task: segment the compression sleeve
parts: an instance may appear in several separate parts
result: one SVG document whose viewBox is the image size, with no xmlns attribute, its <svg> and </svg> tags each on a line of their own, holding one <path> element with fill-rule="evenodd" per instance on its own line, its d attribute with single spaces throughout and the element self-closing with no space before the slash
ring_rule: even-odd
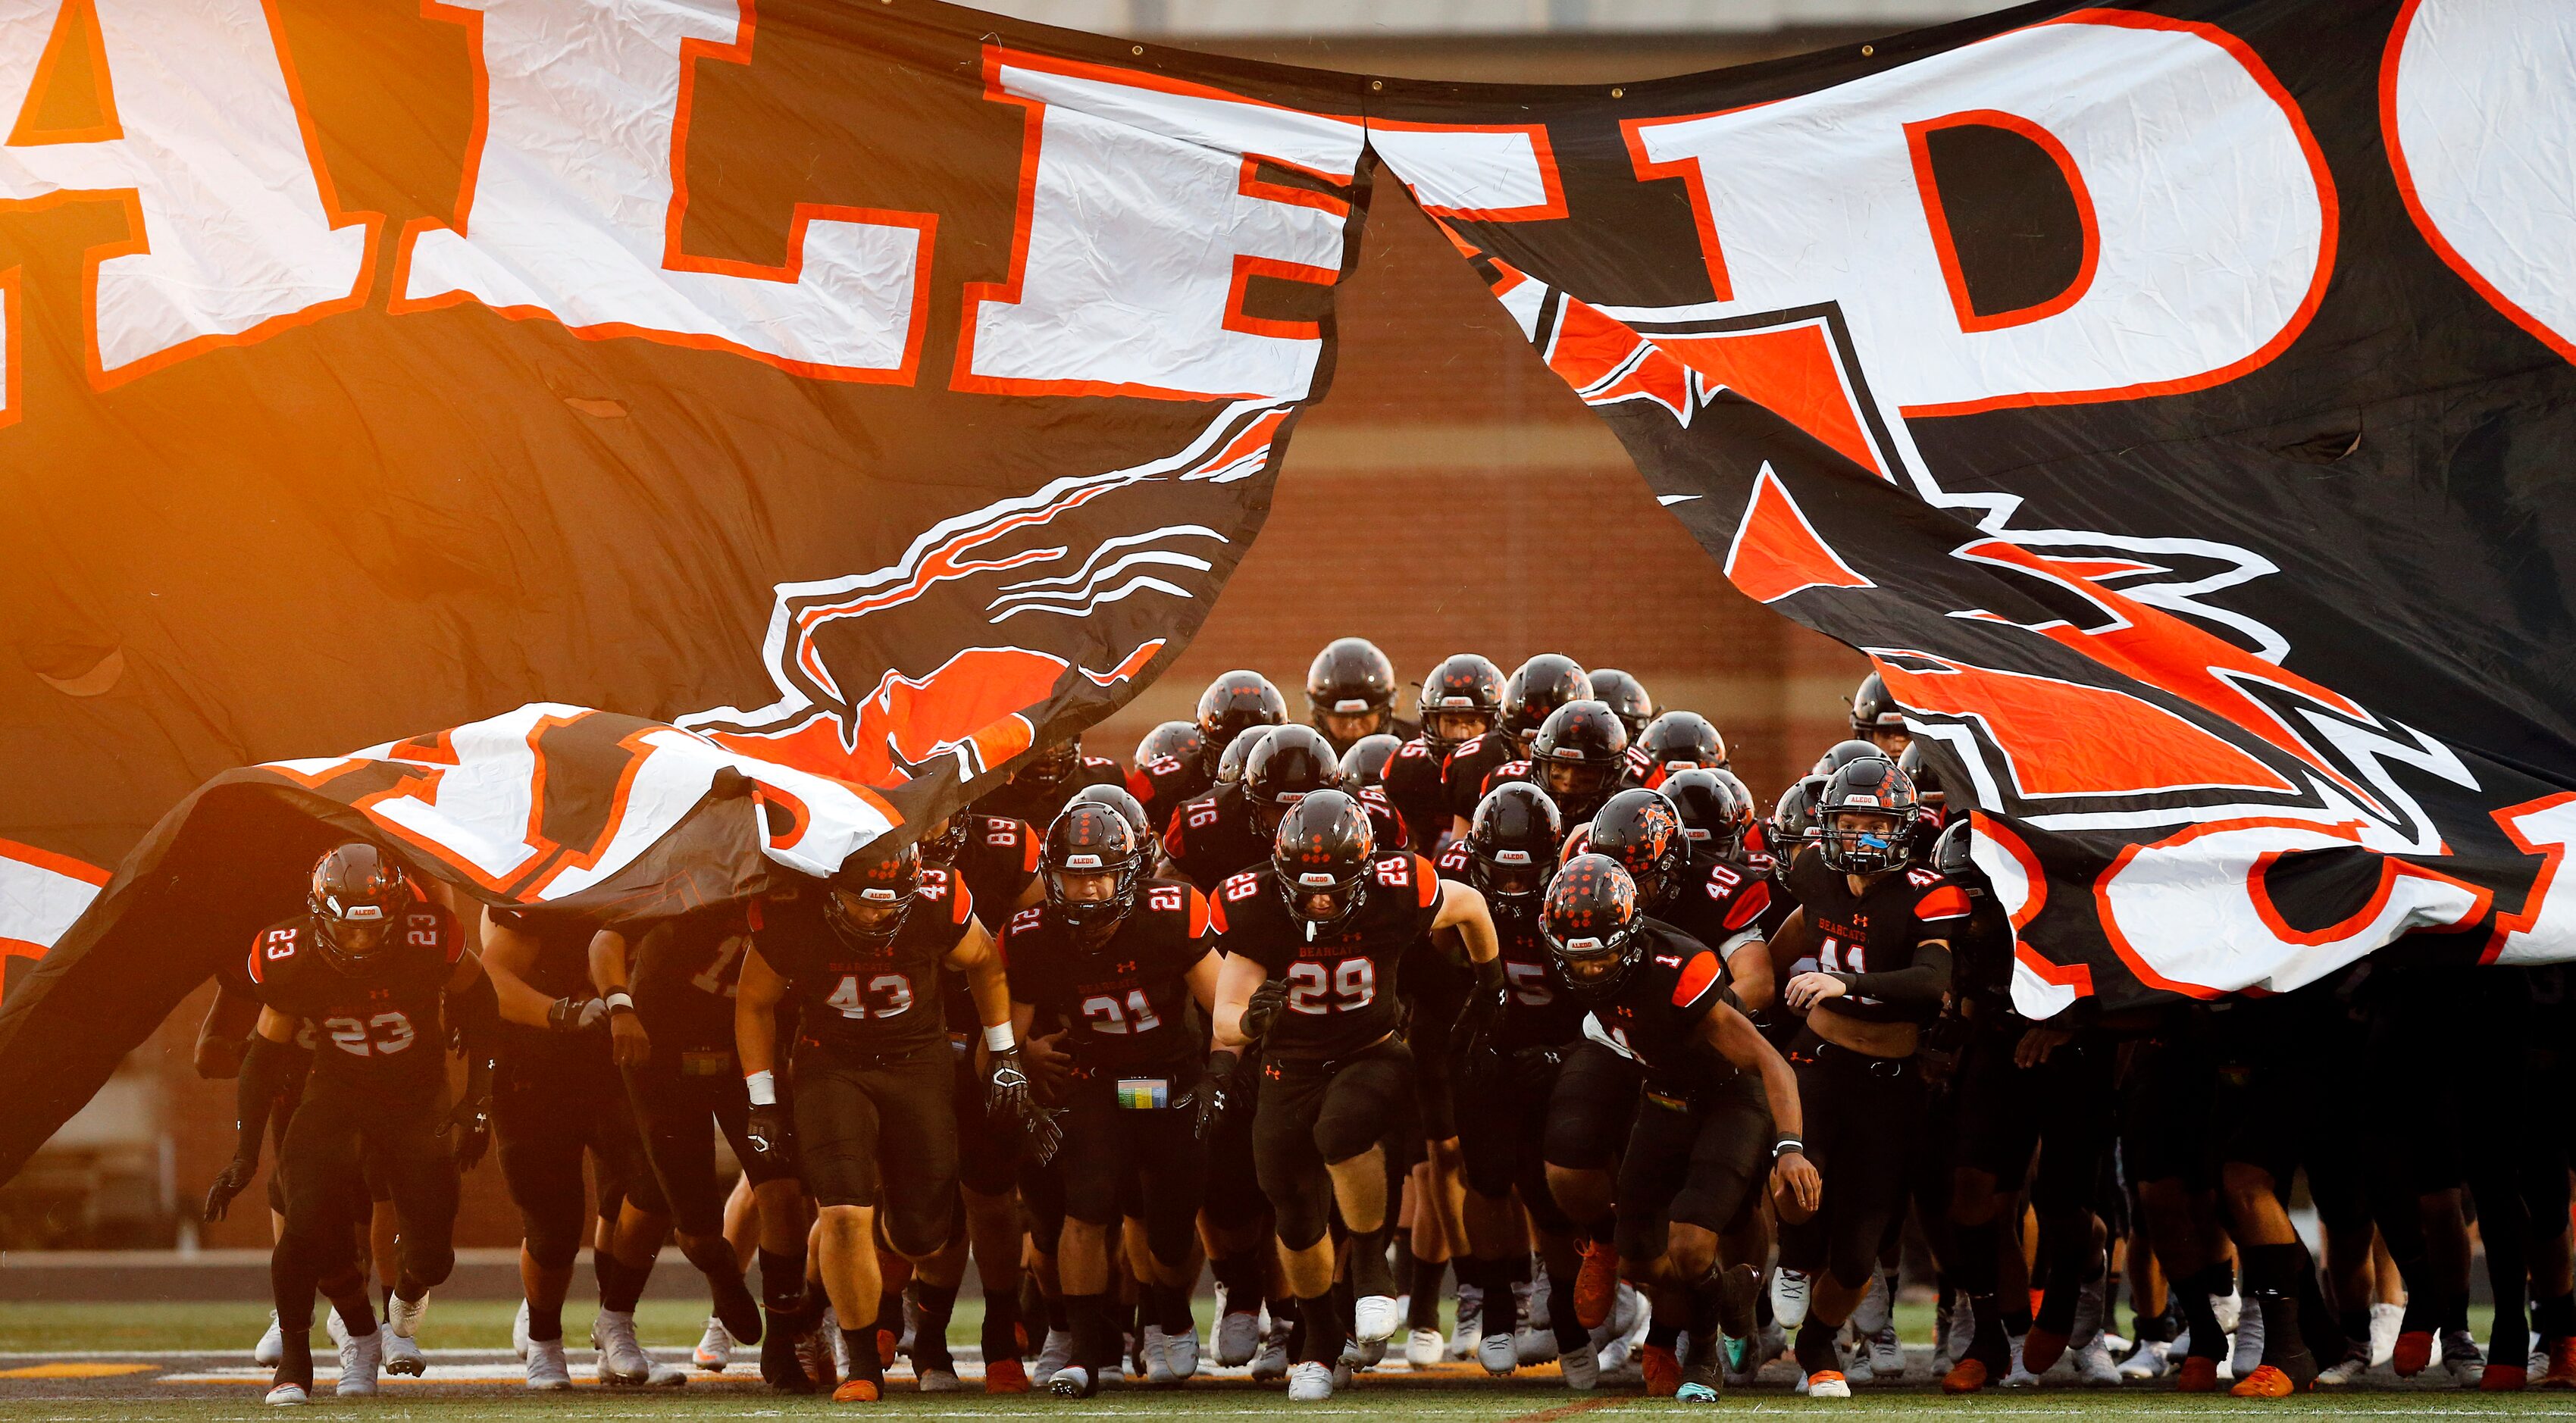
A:
<svg viewBox="0 0 2576 1423">
<path fill-rule="evenodd" d="M 1915 948 L 1913 962 L 1904 969 L 1864 973 L 1835 972 L 1852 994 L 1874 998 L 1889 1004 L 1912 1007 L 1937 1007 L 1951 976 L 1950 952 L 1945 946 L 1925 945 Z"/>
</svg>

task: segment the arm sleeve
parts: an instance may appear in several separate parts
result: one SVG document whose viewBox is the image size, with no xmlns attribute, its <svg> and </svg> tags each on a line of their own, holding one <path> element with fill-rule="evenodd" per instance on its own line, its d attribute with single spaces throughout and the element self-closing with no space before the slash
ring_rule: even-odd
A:
<svg viewBox="0 0 2576 1423">
<path fill-rule="evenodd" d="M 240 1134 L 236 1149 L 237 1156 L 257 1161 L 268 1123 L 296 1060 L 306 1052 L 288 1043 L 277 1043 L 254 1032 L 237 1082 L 237 1120 Z"/>
<path fill-rule="evenodd" d="M 499 1021 L 497 996 L 488 973 L 478 974 L 470 985 L 447 995 L 447 1006 L 458 1030 L 467 1067 L 465 1101 L 482 1101 L 491 1097 L 496 1061 Z"/>
<path fill-rule="evenodd" d="M 1951 957 L 1947 946 L 1929 944 L 1916 947 L 1913 962 L 1906 968 L 1891 971 L 1837 974 L 1852 992 L 1892 1004 L 1920 1007 L 1937 1006 L 1951 975 Z"/>
</svg>

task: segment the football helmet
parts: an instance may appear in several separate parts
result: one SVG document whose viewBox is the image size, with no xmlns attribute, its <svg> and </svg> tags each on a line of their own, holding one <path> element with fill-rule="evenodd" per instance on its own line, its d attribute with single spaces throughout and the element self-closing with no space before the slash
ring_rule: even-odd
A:
<svg viewBox="0 0 2576 1423">
<path fill-rule="evenodd" d="M 1605 703 L 1585 698 L 1563 705 L 1550 714 L 1531 744 L 1532 779 L 1543 785 L 1571 821 L 1587 820 L 1614 787 L 1623 767 L 1628 744 L 1625 726 Z"/>
<path fill-rule="evenodd" d="M 1078 798 L 1070 802 L 1047 829 L 1041 855 L 1041 871 L 1047 908 L 1069 927 L 1086 931 L 1114 927 L 1131 912 L 1148 869 L 1145 837 L 1119 806 L 1102 800 Z"/>
<path fill-rule="evenodd" d="M 1253 750 L 1263 743 L 1276 728 L 1268 725 L 1258 725 L 1245 728 L 1223 752 L 1214 771 L 1213 785 L 1218 786 L 1237 783 L 1242 779 L 1244 768 Z"/>
<path fill-rule="evenodd" d="M 1221 757 L 1242 731 L 1250 727 L 1283 725 L 1287 720 L 1285 699 L 1274 685 L 1258 672 L 1240 669 L 1223 674 L 1209 685 L 1199 700 L 1195 719 L 1202 738 L 1202 758 Z M 1216 769 L 1212 760 L 1209 767 L 1212 776 Z"/>
<path fill-rule="evenodd" d="M 1665 712 L 1651 721 L 1635 739 L 1651 770 L 1669 774 L 1689 768 L 1719 768 L 1728 765 L 1728 755 L 1722 736 L 1704 716 L 1684 709 Z"/>
<path fill-rule="evenodd" d="M 882 951 L 900 932 L 918 896 L 922 874 L 922 857 L 918 844 L 908 843 L 890 853 L 869 845 L 852 853 L 826 881 L 824 916 L 831 928 L 848 944 L 870 951 Z"/>
<path fill-rule="evenodd" d="M 1690 842 L 1675 803 L 1659 790 L 1633 788 L 1613 794 L 1590 821 L 1588 850 L 1618 862 L 1630 874 L 1642 911 L 1652 913 L 1678 886 L 1681 874 L 1689 859 Z"/>
<path fill-rule="evenodd" d="M 1188 764 L 1203 764 L 1204 737 L 1195 721 L 1172 720 L 1159 724 L 1140 741 L 1133 758 L 1133 768 L 1140 769 L 1158 760 L 1169 758 Z"/>
<path fill-rule="evenodd" d="M 1310 727 L 1293 725 L 1274 728 L 1253 747 L 1246 761 L 1243 776 L 1244 796 L 1255 830 L 1266 838 L 1276 833 L 1283 814 L 1309 793 L 1341 786 L 1340 761 L 1322 733 Z"/>
<path fill-rule="evenodd" d="M 1817 799 L 1815 814 L 1821 830 L 1819 849 L 1827 867 L 1849 874 L 1872 874 L 1901 868 L 1909 858 L 1922 814 L 1919 797 L 1911 780 L 1888 757 L 1874 756 L 1853 760 L 1832 774 Z"/>
<path fill-rule="evenodd" d="M 1525 752 L 1537 732 L 1551 714 L 1564 705 L 1592 698 L 1589 677 L 1571 658 L 1549 652 L 1532 657 L 1513 672 L 1504 687 L 1499 725 Z"/>
<path fill-rule="evenodd" d="M 1640 931 L 1644 916 L 1633 880 L 1618 862 L 1597 853 L 1575 856 L 1557 871 L 1544 896 L 1540 930 L 1564 981 L 1577 998 L 1597 1002 L 1614 993 L 1644 955 L 1645 939 Z"/>
<path fill-rule="evenodd" d="M 1588 672 L 1593 698 L 1607 703 L 1626 727 L 1632 743 L 1659 713 L 1651 695 L 1638 679 L 1622 670 L 1602 669 Z"/>
<path fill-rule="evenodd" d="M 1107 805 L 1127 819 L 1140 837 L 1151 838 L 1151 821 L 1144 807 L 1134 794 L 1123 787 L 1105 784 L 1095 784 L 1084 788 L 1068 800 L 1068 806 L 1087 803 Z"/>
<path fill-rule="evenodd" d="M 390 959 L 399 939 L 396 926 L 404 910 L 418 898 L 401 866 L 375 844 L 351 840 L 327 852 L 316 863 L 309 878 L 307 904 L 316 940 L 326 961 L 352 976 L 361 976 Z"/>
<path fill-rule="evenodd" d="M 1272 864 L 1279 892 L 1291 917 L 1305 926 L 1309 940 L 1337 932 L 1363 906 L 1374 848 L 1374 833 L 1367 812 L 1349 793 L 1328 789 L 1306 794 L 1283 814 L 1273 841 Z"/>
<path fill-rule="evenodd" d="M 1470 882 L 1482 893 L 1497 913 L 1526 914 L 1535 910 L 1553 872 L 1564 833 L 1561 814 L 1543 790 L 1527 782 L 1513 781 L 1498 786 L 1481 800 L 1471 818 L 1468 836 Z"/>
<path fill-rule="evenodd" d="M 1363 638 L 1347 637 L 1334 640 L 1318 653 L 1310 666 L 1305 685 L 1311 724 L 1326 730 L 1324 716 L 1385 716 L 1393 706 L 1397 688 L 1391 660 L 1376 645 Z"/>
<path fill-rule="evenodd" d="M 1403 743 L 1394 734 L 1381 732 L 1360 738 L 1341 756 L 1340 767 L 1344 788 L 1355 792 L 1364 787 L 1382 784 L 1386 767 Z"/>
<path fill-rule="evenodd" d="M 1750 818 L 1750 802 L 1733 781 L 1708 768 L 1690 768 L 1669 775 L 1657 789 L 1673 804 L 1690 847 L 1697 852 L 1728 859 L 1740 858 Z M 1629 793 L 1613 797 L 1613 804 Z M 1601 817 L 1596 817 L 1596 835 Z"/>
<path fill-rule="evenodd" d="M 1444 659 L 1424 681 L 1419 692 L 1423 741 L 1436 757 L 1443 757 L 1467 741 L 1494 728 L 1501 714 L 1506 680 L 1497 666 L 1488 659 L 1473 653 L 1459 653 Z"/>
</svg>

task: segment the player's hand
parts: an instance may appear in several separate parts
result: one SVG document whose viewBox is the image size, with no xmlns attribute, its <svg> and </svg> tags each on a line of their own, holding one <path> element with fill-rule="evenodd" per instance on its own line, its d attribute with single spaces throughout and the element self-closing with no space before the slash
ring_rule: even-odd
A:
<svg viewBox="0 0 2576 1423">
<path fill-rule="evenodd" d="M 2015 1045 L 2014 1062 L 2017 1068 L 2028 1069 L 2043 1065 L 2054 1050 L 2072 1040 L 2073 1032 L 2060 1028 L 2039 1025 L 2028 1028 Z"/>
<path fill-rule="evenodd" d="M 594 1029 L 610 1015 L 607 1005 L 601 998 L 577 999 L 568 996 L 556 999 L 548 1010 L 548 1027 L 555 1032 L 578 1033 Z"/>
<path fill-rule="evenodd" d="M 442 1131 L 448 1150 L 461 1171 L 471 1171 L 479 1164 L 489 1145 L 491 1133 L 491 1103 L 488 1099 L 459 1101 Z"/>
<path fill-rule="evenodd" d="M 1063 1139 L 1062 1110 L 1039 1107 L 1032 1107 L 1027 1118 L 1030 1138 L 1037 1165 L 1042 1168 L 1050 1164 L 1060 1147 Z"/>
<path fill-rule="evenodd" d="M 1284 1006 L 1288 986 L 1284 978 L 1269 978 L 1252 992 L 1240 1018 L 1240 1030 L 1246 1041 L 1257 1044 L 1263 1041 L 1277 1015 Z"/>
<path fill-rule="evenodd" d="M 620 1068 L 640 1067 L 649 1062 L 652 1054 L 651 1041 L 638 1016 L 631 1011 L 609 1013 L 612 1062 Z"/>
<path fill-rule="evenodd" d="M 988 1118 L 1008 1124 L 1024 1124 L 1034 1108 L 1030 1080 L 1022 1064 L 1022 1055 L 1017 1047 L 990 1054 L 987 1063 L 987 1085 L 986 1110 Z"/>
<path fill-rule="evenodd" d="M 1210 1055 L 1199 1086 L 1190 1094 L 1197 1104 L 1193 1126 L 1194 1139 L 1204 1142 L 1211 1137 L 1232 1107 L 1232 1084 L 1240 1059 L 1239 1054 L 1221 1050 Z"/>
<path fill-rule="evenodd" d="M 1843 996 L 1848 990 L 1841 978 L 1828 973 L 1812 971 L 1793 976 L 1782 992 L 1783 1003 L 1795 1011 L 1804 1012 L 1826 999 Z"/>
<path fill-rule="evenodd" d="M 1821 1175 L 1801 1150 L 1782 1153 L 1776 1160 L 1772 1174 L 1772 1190 L 1775 1200 L 1785 1211 L 1794 1204 L 1797 1212 L 1795 1220 L 1810 1218 L 1821 1205 Z"/>
<path fill-rule="evenodd" d="M 1060 1032 L 1032 1037 L 1021 1044 L 1023 1070 L 1027 1072 L 1038 1095 L 1049 1101 L 1063 1101 L 1071 1077 L 1073 1058 L 1063 1047 L 1065 1032 Z"/>
<path fill-rule="evenodd" d="M 765 1159 L 783 1166 L 789 1162 L 791 1125 L 787 1107 L 779 1102 L 751 1106 L 745 1135 L 754 1152 Z"/>
<path fill-rule="evenodd" d="M 1510 1056 L 1511 1080 L 1522 1095 L 1529 1096 L 1543 1103 L 1552 1088 L 1565 1054 L 1564 1047 L 1556 1045 L 1541 1045 L 1522 1048 Z"/>
<path fill-rule="evenodd" d="M 204 1202 L 203 1219 L 210 1223 L 225 1220 L 231 1202 L 249 1185 L 257 1170 L 257 1161 L 237 1154 L 222 1169 L 211 1184 Z"/>
</svg>

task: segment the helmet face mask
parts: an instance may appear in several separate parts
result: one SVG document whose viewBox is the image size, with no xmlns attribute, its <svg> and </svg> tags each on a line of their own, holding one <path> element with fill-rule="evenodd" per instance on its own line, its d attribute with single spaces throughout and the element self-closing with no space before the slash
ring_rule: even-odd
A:
<svg viewBox="0 0 2576 1423">
<path fill-rule="evenodd" d="M 1327 645 L 1310 664 L 1306 687 L 1311 722 L 1343 744 L 1380 730 L 1390 714 L 1396 694 L 1393 664 L 1380 649 L 1365 639 L 1346 636 Z"/>
<path fill-rule="evenodd" d="M 316 863 L 308 885 L 307 903 L 316 940 L 328 960 L 351 974 L 363 974 L 388 961 L 396 941 L 394 931 L 412 891 L 401 866 L 371 843 L 352 841 L 328 852 Z"/>
<path fill-rule="evenodd" d="M 1106 935 L 1131 913 L 1148 867 L 1143 838 L 1119 806 L 1104 801 L 1074 800 L 1047 829 L 1040 862 L 1043 891 L 1049 912 L 1070 928 L 1088 935 Z"/>
<path fill-rule="evenodd" d="M 1881 756 L 1858 759 L 1831 774 L 1815 802 L 1820 831 L 1819 851 L 1828 867 L 1847 874 L 1868 875 L 1899 869 L 1910 859 L 1920 803 L 1913 784 L 1893 762 Z"/>
<path fill-rule="evenodd" d="M 1562 840 L 1562 819 L 1553 801 L 1541 789 L 1524 782 L 1504 783 L 1485 796 L 1472 816 L 1467 840 L 1470 857 L 1469 879 L 1499 915 L 1520 916 L 1534 914 L 1555 870 L 1556 849 Z"/>
<path fill-rule="evenodd" d="M 1278 890 L 1291 917 L 1305 926 L 1309 941 L 1338 932 L 1358 911 L 1365 899 L 1375 837 L 1367 814 L 1354 798 L 1339 790 L 1327 789 L 1307 794 L 1283 816 L 1273 840 L 1272 864 Z"/>
<path fill-rule="evenodd" d="M 953 813 L 917 839 L 924 862 L 935 866 L 946 867 L 953 865 L 964 850 L 968 831 L 968 813 L 961 810 Z"/>
<path fill-rule="evenodd" d="M 1435 751 L 1446 752 L 1492 730 L 1499 714 L 1492 710 L 1435 707 L 1426 709 L 1422 723 L 1424 741 Z"/>
<path fill-rule="evenodd" d="M 1079 768 L 1082 755 L 1078 736 L 1041 749 L 1011 777 L 1011 784 L 1045 794 L 1061 787 Z"/>
<path fill-rule="evenodd" d="M 823 908 L 825 921 L 847 944 L 870 952 L 881 952 L 898 937 L 917 899 L 921 877 L 921 854 L 917 844 L 908 844 L 890 855 L 862 850 L 852 855 L 827 882 Z"/>
<path fill-rule="evenodd" d="M 1421 738 L 1436 755 L 1444 756 L 1466 742 L 1493 730 L 1499 721 L 1505 690 L 1504 674 L 1489 660 L 1477 654 L 1464 653 L 1445 658 L 1420 685 Z"/>
<path fill-rule="evenodd" d="M 1541 727 L 1531 747 L 1534 777 L 1545 787 L 1571 820 L 1584 821 L 1614 787 L 1629 745 L 1624 726 L 1603 702 L 1583 698 L 1555 709 Z"/>
<path fill-rule="evenodd" d="M 1604 855 L 1584 854 L 1566 863 L 1549 887 L 1541 917 L 1542 936 L 1565 983 L 1576 998 L 1596 1003 L 1614 994 L 1643 956 L 1645 944 L 1636 886 L 1623 867 Z"/>
</svg>

